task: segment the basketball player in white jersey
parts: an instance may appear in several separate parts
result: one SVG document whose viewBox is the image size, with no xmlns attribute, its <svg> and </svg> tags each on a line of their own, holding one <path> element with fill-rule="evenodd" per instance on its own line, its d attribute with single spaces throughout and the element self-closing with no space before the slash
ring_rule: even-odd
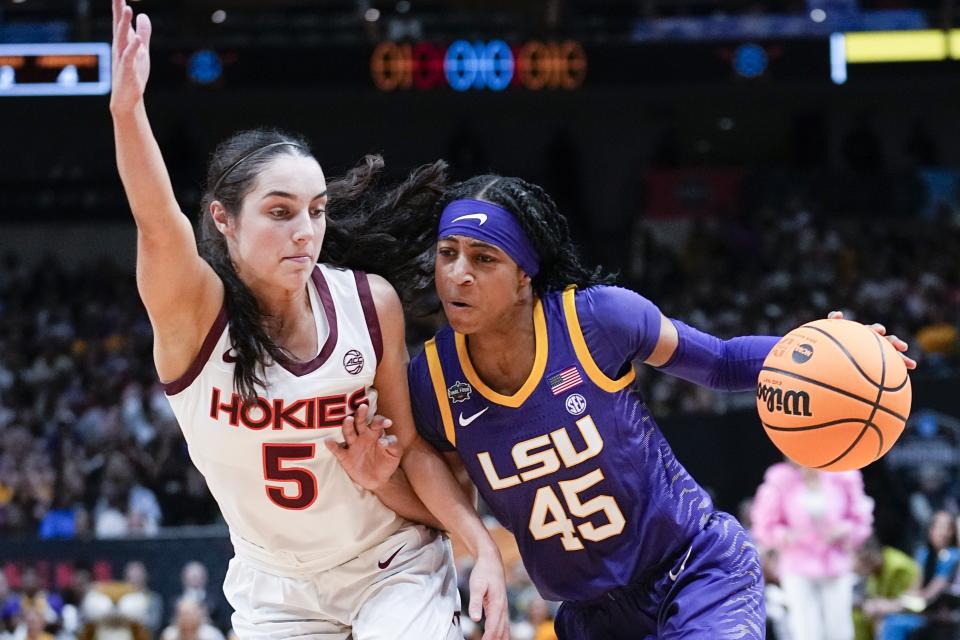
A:
<svg viewBox="0 0 960 640">
<path fill-rule="evenodd" d="M 383 505 L 404 489 L 389 480 L 399 463 L 420 500 L 436 518 L 436 524 L 462 538 L 477 562 L 471 576 L 470 616 L 487 615 L 486 640 L 507 638 L 506 595 L 499 552 L 440 456 L 417 436 L 410 414 L 402 310 L 395 291 L 383 278 L 317 263 L 326 229 L 327 186 L 322 170 L 302 140 L 273 131 L 242 131 L 221 144 L 210 161 L 199 242 L 177 203 L 145 110 L 143 95 L 149 72 L 150 21 L 142 14 L 135 21 L 124 0 L 113 0 L 114 20 L 112 112 L 119 172 L 138 228 L 137 283 L 155 333 L 154 360 L 198 470 L 202 472 L 228 523 L 235 553 L 223 588 L 235 612 L 234 629 L 241 639 L 292 638 L 379 640 L 440 640 L 460 638 L 458 597 L 449 542 L 443 535 L 401 517 L 407 497 L 398 505 L 401 515 Z M 336 459 L 344 456 L 335 439 L 355 448 L 347 464 L 355 485 Z M 392 419 L 367 425 L 368 407 Z M 388 426 L 393 435 L 379 438 Z"/>
</svg>

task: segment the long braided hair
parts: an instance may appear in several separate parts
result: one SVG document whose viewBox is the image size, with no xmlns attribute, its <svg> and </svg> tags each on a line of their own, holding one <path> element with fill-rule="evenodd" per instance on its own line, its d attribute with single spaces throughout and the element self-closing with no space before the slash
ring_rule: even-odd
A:
<svg viewBox="0 0 960 640">
<path fill-rule="evenodd" d="M 419 167 L 399 185 L 382 189 L 378 185 L 382 159 L 373 155 L 341 179 L 329 183 L 330 202 L 328 208 L 330 223 L 320 259 L 336 264 L 351 265 L 385 276 L 398 291 L 408 310 L 418 315 L 438 310 L 433 288 L 435 249 L 440 215 L 447 204 L 458 199 L 480 199 L 499 205 L 514 214 L 540 257 L 540 271 L 532 280 L 533 290 L 539 295 L 574 284 L 581 288 L 615 282 L 615 275 L 605 273 L 600 267 L 589 269 L 581 263 L 566 220 L 552 199 L 541 187 L 518 178 L 491 174 L 479 175 L 457 183 L 448 183 L 446 162 L 440 161 Z"/>
</svg>

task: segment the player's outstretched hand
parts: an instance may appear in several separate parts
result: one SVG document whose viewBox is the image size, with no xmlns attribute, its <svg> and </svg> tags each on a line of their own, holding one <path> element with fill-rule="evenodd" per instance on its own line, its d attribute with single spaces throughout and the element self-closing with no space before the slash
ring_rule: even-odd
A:
<svg viewBox="0 0 960 640">
<path fill-rule="evenodd" d="M 894 335 L 886 335 L 886 328 L 881 324 L 875 323 L 867 326 L 877 334 L 887 339 L 891 344 L 899 353 L 907 369 L 910 370 L 916 369 L 917 362 L 905 354 L 909 347 L 908 343 Z M 843 319 L 843 315 L 842 311 L 831 311 L 828 315 L 828 319 Z"/>
<path fill-rule="evenodd" d="M 335 456 L 350 478 L 364 489 L 375 491 L 389 480 L 398 467 L 402 455 L 402 451 L 396 437 L 385 432 L 393 423 L 379 414 L 371 417 L 367 404 L 361 404 L 355 414 L 345 418 L 342 427 L 344 443 L 338 443 L 331 438 L 324 441 L 325 446 Z"/>
<path fill-rule="evenodd" d="M 495 551 L 491 553 L 479 553 L 475 564 L 471 572 L 469 584 L 470 598 L 468 613 L 473 621 L 480 622 L 481 614 L 485 615 L 483 640 L 509 640 L 509 628 L 508 605 L 503 568 L 499 553 Z"/>
<path fill-rule="evenodd" d="M 126 4 L 126 0 L 112 0 L 113 20 L 112 64 L 112 88 L 110 104 L 111 111 L 115 113 L 125 112 L 133 108 L 143 97 L 150 69 L 149 46 L 152 28 L 149 18 L 143 13 L 137 15 L 135 29 L 133 25 L 133 10 Z"/>
</svg>

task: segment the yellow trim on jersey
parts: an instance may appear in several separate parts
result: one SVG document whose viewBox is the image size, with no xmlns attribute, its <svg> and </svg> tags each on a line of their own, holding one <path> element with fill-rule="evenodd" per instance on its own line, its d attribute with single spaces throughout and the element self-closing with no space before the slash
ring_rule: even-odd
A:
<svg viewBox="0 0 960 640">
<path fill-rule="evenodd" d="M 575 302 L 576 285 L 571 285 L 563 291 L 563 301 L 564 313 L 569 334 L 578 358 L 586 373 L 597 386 L 608 392 L 616 392 L 626 387 L 634 381 L 636 373 L 632 365 L 629 371 L 619 379 L 612 379 L 606 376 L 594 361 L 584 338 L 578 317 Z"/>
<path fill-rule="evenodd" d="M 498 404 L 512 408 L 518 408 L 527 400 L 541 380 L 546 367 L 548 348 L 548 342 L 546 321 L 542 303 L 539 298 L 535 302 L 533 312 L 535 335 L 535 359 L 528 378 L 517 392 L 510 396 L 502 395 L 487 386 L 476 372 L 469 357 L 465 335 L 455 332 L 456 348 L 460 364 L 469 382 L 487 399 Z"/>
<path fill-rule="evenodd" d="M 456 435 L 451 411 L 447 397 L 445 381 L 436 345 L 436 339 L 432 338 L 425 343 L 424 350 L 426 355 L 429 371 L 437 401 L 446 436 L 451 445 L 456 446 Z"/>
</svg>

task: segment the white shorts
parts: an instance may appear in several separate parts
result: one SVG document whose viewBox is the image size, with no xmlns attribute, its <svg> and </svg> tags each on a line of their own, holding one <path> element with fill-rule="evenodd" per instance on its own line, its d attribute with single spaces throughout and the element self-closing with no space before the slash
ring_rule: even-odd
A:
<svg viewBox="0 0 960 640">
<path fill-rule="evenodd" d="M 401 529 L 378 545 L 346 563 L 310 576 L 294 578 L 274 575 L 236 557 L 231 560 L 224 583 L 225 596 L 236 612 L 232 616 L 233 629 L 240 640 L 288 639 L 347 640 L 462 640 L 459 624 L 460 604 L 451 545 L 446 536 L 421 525 L 411 525 Z"/>
</svg>

